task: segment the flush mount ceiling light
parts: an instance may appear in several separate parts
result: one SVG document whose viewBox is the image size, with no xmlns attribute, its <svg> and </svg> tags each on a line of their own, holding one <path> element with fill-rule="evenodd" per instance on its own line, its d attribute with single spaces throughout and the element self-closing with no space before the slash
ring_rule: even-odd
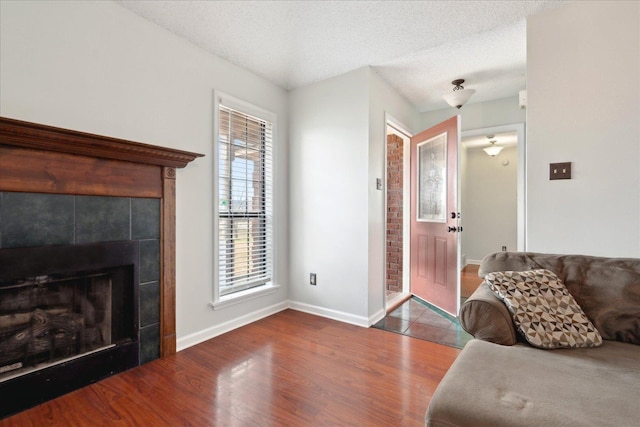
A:
<svg viewBox="0 0 640 427">
<path fill-rule="evenodd" d="M 488 135 L 487 138 L 489 141 L 491 145 L 490 146 L 483 149 L 489 156 L 493 157 L 500 153 L 500 152 L 504 147 L 500 146 L 496 146 L 495 143 L 498 142 L 494 139 L 496 135 Z"/>
<path fill-rule="evenodd" d="M 458 109 L 462 107 L 476 91 L 473 89 L 466 89 L 461 85 L 466 81 L 463 79 L 457 79 L 451 82 L 454 86 L 453 91 L 444 95 L 443 94 L 443 98 L 449 105 Z"/>
</svg>

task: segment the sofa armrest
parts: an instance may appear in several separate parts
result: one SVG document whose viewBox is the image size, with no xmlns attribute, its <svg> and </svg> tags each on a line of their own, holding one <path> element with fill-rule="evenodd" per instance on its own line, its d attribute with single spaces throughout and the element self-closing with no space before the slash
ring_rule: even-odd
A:
<svg viewBox="0 0 640 427">
<path fill-rule="evenodd" d="M 462 305 L 460 309 L 459 318 L 461 326 L 469 333 L 478 339 L 504 345 L 513 345 L 517 343 L 516 330 L 510 313 L 504 303 L 493 294 L 484 281 L 476 290 Z"/>
</svg>

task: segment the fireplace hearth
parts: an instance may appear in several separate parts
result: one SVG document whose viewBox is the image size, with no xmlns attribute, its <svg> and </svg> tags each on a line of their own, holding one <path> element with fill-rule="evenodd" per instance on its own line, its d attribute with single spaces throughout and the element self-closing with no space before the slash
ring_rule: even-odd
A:
<svg viewBox="0 0 640 427">
<path fill-rule="evenodd" d="M 68 245 L 27 248 L 0 249 L 0 401 L 0 418 L 19 411 L 111 375 L 139 365 L 138 312 L 138 275 L 139 241 L 123 241 L 83 245 Z"/>
</svg>

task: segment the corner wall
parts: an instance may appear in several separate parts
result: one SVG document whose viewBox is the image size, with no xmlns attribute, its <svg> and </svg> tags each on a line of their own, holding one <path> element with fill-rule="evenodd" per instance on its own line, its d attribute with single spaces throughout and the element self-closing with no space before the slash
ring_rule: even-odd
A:
<svg viewBox="0 0 640 427">
<path fill-rule="evenodd" d="M 384 314 L 384 262 L 385 238 L 384 191 L 376 190 L 376 178 L 385 178 L 386 113 L 411 128 L 417 120 L 417 112 L 368 66 L 357 70 L 295 90 L 290 93 L 290 191 L 291 197 L 290 250 L 290 300 L 293 308 L 367 327 Z M 317 286 L 308 285 L 310 272 L 317 273 Z"/>
<path fill-rule="evenodd" d="M 290 230 L 290 288 L 289 297 L 293 308 L 360 325 L 367 323 L 367 283 L 368 207 L 366 187 L 368 182 L 368 103 L 367 68 L 362 68 L 352 72 L 291 91 L 290 96 L 290 171 L 289 184 L 291 213 Z M 317 286 L 310 286 L 308 275 L 313 272 L 317 274 Z"/>
<path fill-rule="evenodd" d="M 386 187 L 385 166 L 386 141 L 387 135 L 386 114 L 410 129 L 415 131 L 415 125 L 418 121 L 418 114 L 414 107 L 375 72 L 373 68 L 368 67 L 369 113 L 369 171 L 367 184 L 369 199 L 368 223 L 369 228 L 368 261 L 368 312 L 370 321 L 374 322 L 385 315 L 385 272 L 386 236 L 385 191 L 376 189 L 376 178 L 382 178 L 383 188 Z"/>
<path fill-rule="evenodd" d="M 528 19 L 528 41 L 527 180 L 528 184 L 527 217 L 527 243 L 530 251 L 640 258 L 640 2 L 602 2 L 594 1 L 570 3 Z M 549 165 L 553 162 L 572 162 L 572 180 L 549 181 Z"/>
</svg>

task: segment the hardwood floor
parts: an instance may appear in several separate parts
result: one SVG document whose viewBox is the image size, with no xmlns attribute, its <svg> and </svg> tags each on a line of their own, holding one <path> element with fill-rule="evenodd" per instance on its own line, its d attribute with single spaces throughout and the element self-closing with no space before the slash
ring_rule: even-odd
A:
<svg viewBox="0 0 640 427">
<path fill-rule="evenodd" d="M 461 288 L 460 293 L 461 297 L 466 298 L 470 296 L 477 288 L 481 284 L 483 280 L 482 278 L 478 277 L 478 273 L 479 265 L 475 264 L 468 264 L 462 269 L 461 276 Z"/>
<path fill-rule="evenodd" d="M 192 426 L 314 426 L 320 425 L 422 426 L 429 401 L 437 385 L 461 350 L 373 328 L 366 329 L 291 310 L 287 310 L 187 349 L 165 359 L 155 361 L 94 384 L 1 421 L 0 426 L 81 426 L 85 425 Z"/>
</svg>

